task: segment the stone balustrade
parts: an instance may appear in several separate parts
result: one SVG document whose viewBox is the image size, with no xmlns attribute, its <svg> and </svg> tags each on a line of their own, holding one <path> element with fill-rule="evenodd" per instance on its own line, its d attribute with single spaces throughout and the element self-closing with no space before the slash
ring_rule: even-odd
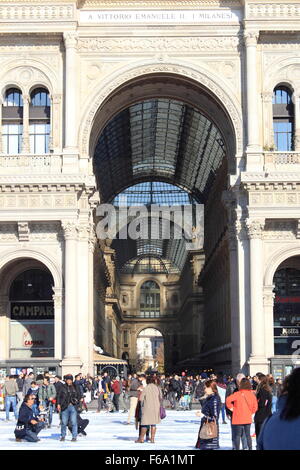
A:
<svg viewBox="0 0 300 470">
<path fill-rule="evenodd" d="M 292 151 L 288 152 L 283 152 L 271 151 L 273 152 L 267 151 L 269 152 L 264 152 L 264 163 L 265 169 L 272 167 L 276 168 L 277 166 L 282 165 L 291 165 L 300 164 L 300 152 L 296 152 Z"/>
<path fill-rule="evenodd" d="M 62 154 L 29 154 L 25 155 L 21 154 L 13 155 L 9 155 L 0 155 L 0 175 L 9 174 L 48 173 L 61 173 L 62 169 Z"/>
</svg>

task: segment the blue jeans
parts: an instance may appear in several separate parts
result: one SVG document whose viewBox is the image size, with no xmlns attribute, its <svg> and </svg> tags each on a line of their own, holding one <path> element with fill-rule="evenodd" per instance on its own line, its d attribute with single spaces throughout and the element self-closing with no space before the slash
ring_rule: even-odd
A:
<svg viewBox="0 0 300 470">
<path fill-rule="evenodd" d="M 7 396 L 5 399 L 5 406 L 6 416 L 6 420 L 9 420 L 9 414 L 11 405 L 12 405 L 15 418 L 16 419 L 18 419 L 17 405 L 17 401 L 16 396 Z"/>
<path fill-rule="evenodd" d="M 247 449 L 248 445 L 246 436 L 245 431 L 245 430 L 242 425 L 241 433 L 240 431 L 239 434 L 238 442 L 242 441 L 242 445 L 243 449 Z M 238 425 L 232 425 L 232 423 L 231 422 L 232 439 L 232 443 L 233 449 L 236 449 L 237 435 L 237 431 Z"/>
<path fill-rule="evenodd" d="M 71 422 L 72 430 L 72 438 L 76 438 L 78 433 L 77 414 L 76 408 L 72 405 L 70 404 L 66 409 L 61 412 L 61 437 L 65 438 L 67 426 L 69 421 Z"/>
<path fill-rule="evenodd" d="M 44 428 L 44 423 L 42 422 L 38 422 L 34 427 L 34 431 L 32 430 L 27 429 L 26 432 L 26 434 L 23 439 L 29 442 L 36 442 L 40 439 L 37 436 L 40 431 Z"/>
<path fill-rule="evenodd" d="M 272 414 L 276 412 L 277 410 L 277 400 L 278 400 L 277 396 L 273 396 L 272 399 Z"/>
<path fill-rule="evenodd" d="M 252 450 L 252 442 L 251 438 L 250 433 L 251 424 L 244 424 L 242 425 L 232 425 L 233 434 L 234 438 L 234 446 L 235 450 L 239 450 L 240 446 L 240 441 L 242 437 L 243 433 L 244 434 L 248 447 L 249 450 Z M 243 442 L 243 449 L 245 449 L 246 448 Z"/>
</svg>

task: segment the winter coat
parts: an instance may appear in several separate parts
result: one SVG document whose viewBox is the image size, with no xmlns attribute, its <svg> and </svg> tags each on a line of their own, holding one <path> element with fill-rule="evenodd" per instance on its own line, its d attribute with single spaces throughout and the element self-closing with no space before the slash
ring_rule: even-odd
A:
<svg viewBox="0 0 300 470">
<path fill-rule="evenodd" d="M 277 403 L 278 409 L 270 418 L 265 421 L 260 431 L 257 444 L 257 450 L 300 450 L 300 445 L 299 431 L 300 427 L 300 416 L 292 420 L 287 420 L 281 419 L 280 415 L 285 406 L 286 400 L 286 396 L 283 395 L 279 398 Z"/>
<path fill-rule="evenodd" d="M 176 392 L 177 394 L 181 394 L 182 392 L 182 386 L 181 382 L 180 382 L 174 378 L 173 377 L 170 381 L 169 386 L 169 391 L 172 392 Z"/>
<path fill-rule="evenodd" d="M 33 378 L 28 378 L 24 380 L 23 390 L 23 394 L 24 396 L 28 394 L 28 391 L 31 387 L 31 383 L 33 380 Z"/>
<path fill-rule="evenodd" d="M 141 410 L 142 412 L 141 425 L 155 425 L 160 423 L 160 406 L 162 398 L 161 392 L 158 386 L 154 384 L 148 384 L 143 391 L 141 395 Z"/>
<path fill-rule="evenodd" d="M 70 404 L 76 407 L 76 409 L 79 404 L 80 400 L 82 397 L 79 387 L 73 384 L 69 386 L 66 384 L 64 384 L 59 391 L 59 392 L 57 396 L 57 405 L 61 405 L 61 411 L 63 411 L 68 408 Z"/>
<path fill-rule="evenodd" d="M 2 390 L 5 396 L 14 397 L 19 390 L 19 388 L 15 380 L 10 380 L 12 379 L 5 381 L 4 385 Z"/>
<path fill-rule="evenodd" d="M 50 398 L 55 398 L 56 396 L 56 390 L 54 385 L 52 384 L 48 384 L 50 385 L 44 385 L 40 386 L 38 393 L 38 397 L 40 402 L 47 401 L 49 401 Z"/>
<path fill-rule="evenodd" d="M 200 436 L 200 431 L 202 427 L 207 420 L 212 422 L 215 417 L 215 419 L 218 427 L 218 422 L 221 406 L 221 402 L 220 398 L 217 394 L 213 394 L 208 396 L 203 405 L 202 410 L 204 417 L 202 417 L 199 431 Z M 218 437 L 211 439 L 201 439 L 198 436 L 198 439 L 195 447 L 201 450 L 219 449 L 219 430 L 218 432 Z"/>
<path fill-rule="evenodd" d="M 130 383 L 129 393 L 129 397 L 138 397 L 138 388 L 140 385 L 139 379 L 133 378 Z"/>
<path fill-rule="evenodd" d="M 252 390 L 240 390 L 226 398 L 226 408 L 233 408 L 232 423 L 233 425 L 250 424 L 252 423 L 252 415 L 257 411 L 258 407 L 257 400 Z"/>
<path fill-rule="evenodd" d="M 264 389 L 260 387 L 259 388 L 256 396 L 258 403 L 258 409 L 255 415 L 254 420 L 255 423 L 262 424 L 265 419 L 272 415 L 272 410 L 271 412 L 272 404 L 272 394 Z"/>
<path fill-rule="evenodd" d="M 112 384 L 111 388 L 115 395 L 119 395 L 121 392 L 121 386 L 119 381 L 114 381 Z"/>
<path fill-rule="evenodd" d="M 17 378 L 16 381 L 18 387 L 18 391 L 21 392 L 23 391 L 24 381 L 24 379 L 22 378 Z"/>
<path fill-rule="evenodd" d="M 195 391 L 195 395 L 197 398 L 201 398 L 205 393 L 205 388 L 204 381 L 200 380 L 198 384 L 196 386 Z"/>
<path fill-rule="evenodd" d="M 34 414 L 33 416 L 33 411 L 24 401 L 20 407 L 17 424 L 14 432 L 16 438 L 20 438 L 21 439 L 25 437 L 27 429 L 31 429 L 32 426 L 30 422 L 31 420 L 35 419 Z"/>
</svg>

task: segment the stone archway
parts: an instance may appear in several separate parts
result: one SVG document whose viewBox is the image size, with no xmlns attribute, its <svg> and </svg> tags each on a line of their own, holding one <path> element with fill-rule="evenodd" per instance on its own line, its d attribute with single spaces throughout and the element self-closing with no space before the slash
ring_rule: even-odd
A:
<svg viewBox="0 0 300 470">
<path fill-rule="evenodd" d="M 110 119 L 125 106 L 139 99 L 133 92 L 132 87 L 135 81 L 138 85 L 139 79 L 158 76 L 169 77 L 174 77 L 183 83 L 186 81 L 189 85 L 198 87 L 198 90 L 204 89 L 223 106 L 231 123 L 235 141 L 235 147 L 231 154 L 233 160 L 231 166 L 231 171 L 235 172 L 236 168 L 235 159 L 237 154 L 241 155 L 243 151 L 243 133 L 242 118 L 239 104 L 236 97 L 224 82 L 220 83 L 220 79 L 203 69 L 193 67 L 185 62 L 163 63 L 156 63 L 151 60 L 133 64 L 115 72 L 112 76 L 110 76 L 96 88 L 95 92 L 88 102 L 84 111 L 79 132 L 79 146 L 82 156 L 86 158 L 93 155 L 93 149 L 90 144 L 94 145 L 97 137 L 92 135 L 92 129 L 98 117 L 101 116 L 101 120 L 97 124 L 98 131 L 101 130 Z M 120 99 L 120 92 L 127 88 L 128 92 L 125 97 Z M 101 112 L 104 104 L 108 104 L 105 112 Z M 194 103 L 193 97 L 190 96 L 191 103 Z M 176 97 L 179 97 L 177 89 Z M 188 96 L 185 96 L 185 100 L 188 100 Z M 153 91 L 149 93 L 153 96 Z"/>
<path fill-rule="evenodd" d="M 164 357 L 164 341 L 162 333 L 156 328 L 149 327 L 143 329 L 138 333 L 137 338 L 137 370 L 145 372 L 146 371 L 150 371 L 152 370 L 160 372 L 164 372 L 164 366 L 165 362 Z"/>
</svg>

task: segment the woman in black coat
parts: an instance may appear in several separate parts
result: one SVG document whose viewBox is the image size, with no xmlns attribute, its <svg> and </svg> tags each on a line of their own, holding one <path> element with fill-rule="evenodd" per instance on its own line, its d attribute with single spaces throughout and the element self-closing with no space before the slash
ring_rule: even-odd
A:
<svg viewBox="0 0 300 470">
<path fill-rule="evenodd" d="M 260 379 L 256 392 L 256 396 L 258 403 L 258 409 L 256 413 L 254 418 L 256 439 L 258 439 L 261 427 L 265 419 L 272 415 L 272 394 L 271 389 L 269 385 L 267 377 L 264 374 Z"/>
<path fill-rule="evenodd" d="M 210 450 L 219 449 L 219 430 L 218 423 L 219 415 L 221 407 L 221 400 L 219 396 L 216 383 L 212 380 L 207 380 L 205 383 L 205 393 L 206 399 L 202 407 L 201 412 L 197 412 L 197 416 L 201 416 L 201 422 L 199 431 L 198 435 L 198 439 L 195 447 L 201 450 Z M 210 422 L 214 420 L 215 419 L 217 425 L 218 431 L 218 436 L 212 439 L 200 439 L 200 431 L 204 424 L 207 420 Z"/>
</svg>

